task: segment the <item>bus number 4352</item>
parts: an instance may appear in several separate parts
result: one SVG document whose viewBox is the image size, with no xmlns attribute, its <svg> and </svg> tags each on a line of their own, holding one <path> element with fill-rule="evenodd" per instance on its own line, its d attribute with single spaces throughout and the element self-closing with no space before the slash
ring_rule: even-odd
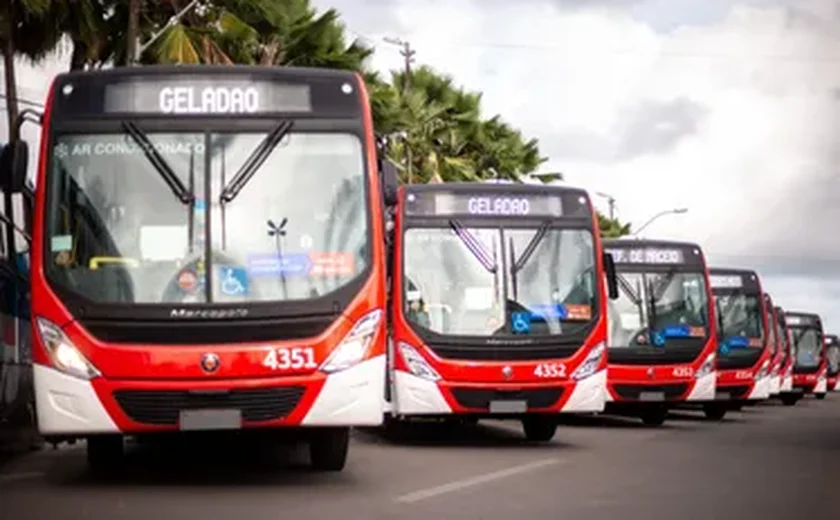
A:
<svg viewBox="0 0 840 520">
<path fill-rule="evenodd" d="M 273 348 L 269 350 L 262 364 L 264 366 L 273 370 L 279 370 L 300 369 L 304 368 L 311 369 L 317 367 L 314 357 L 314 352 L 312 348 L 304 348 L 296 347 L 294 348 Z"/>
</svg>

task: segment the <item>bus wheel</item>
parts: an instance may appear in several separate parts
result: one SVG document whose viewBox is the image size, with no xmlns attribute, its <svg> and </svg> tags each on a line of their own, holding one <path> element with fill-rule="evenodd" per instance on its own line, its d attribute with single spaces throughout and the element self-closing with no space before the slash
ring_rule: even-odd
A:
<svg viewBox="0 0 840 520">
<path fill-rule="evenodd" d="M 781 396 L 781 400 L 784 406 L 794 406 L 798 401 L 798 396 L 789 394 L 785 394 Z"/>
<path fill-rule="evenodd" d="M 548 442 L 552 440 L 555 435 L 557 427 L 556 419 L 554 416 L 546 415 L 544 416 L 526 416 L 522 421 L 523 429 L 526 437 L 529 441 L 536 442 Z"/>
<path fill-rule="evenodd" d="M 816 399 L 821 400 L 825 399 L 826 397 L 826 393 L 815 393 L 814 396 Z"/>
<path fill-rule="evenodd" d="M 639 415 L 644 425 L 651 426 L 659 426 L 663 425 L 667 417 L 668 412 L 665 407 L 654 407 L 645 410 Z"/>
<path fill-rule="evenodd" d="M 87 438 L 87 447 L 86 452 L 89 469 L 96 474 L 103 474 L 111 471 L 118 467 L 124 456 L 124 438 L 120 435 L 103 435 L 101 436 L 93 436 Z"/>
<path fill-rule="evenodd" d="M 723 419 L 727 413 L 727 409 L 725 406 L 718 404 L 706 404 L 703 408 L 704 413 L 707 419 L 715 421 L 719 421 Z"/>
<path fill-rule="evenodd" d="M 349 446 L 350 428 L 348 427 L 338 428 L 325 428 L 314 431 L 309 443 L 311 464 L 314 469 L 318 471 L 340 471 L 344 468 L 347 458 Z"/>
</svg>

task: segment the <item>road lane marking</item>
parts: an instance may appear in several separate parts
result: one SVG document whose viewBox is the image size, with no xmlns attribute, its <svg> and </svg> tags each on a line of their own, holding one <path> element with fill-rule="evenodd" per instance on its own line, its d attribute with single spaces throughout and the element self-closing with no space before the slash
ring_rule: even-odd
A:
<svg viewBox="0 0 840 520">
<path fill-rule="evenodd" d="M 551 458 L 521 465 L 498 471 L 483 474 L 463 479 L 458 480 L 445 484 L 412 492 L 395 498 L 394 501 L 398 503 L 413 503 L 430 498 L 476 486 L 515 475 L 532 471 L 560 463 L 561 461 L 555 458 Z"/>
<path fill-rule="evenodd" d="M 20 473 L 0 474 L 0 482 L 5 482 L 21 480 L 39 478 L 43 477 L 45 474 L 42 472 L 22 472 Z"/>
</svg>

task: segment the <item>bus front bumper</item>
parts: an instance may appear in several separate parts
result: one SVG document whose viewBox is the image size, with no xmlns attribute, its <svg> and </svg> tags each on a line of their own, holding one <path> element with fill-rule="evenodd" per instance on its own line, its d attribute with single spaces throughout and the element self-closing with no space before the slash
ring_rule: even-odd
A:
<svg viewBox="0 0 840 520">
<path fill-rule="evenodd" d="M 240 409 L 242 418 L 238 426 L 227 423 L 215 428 L 209 423 L 206 429 L 223 429 L 316 426 L 375 426 L 383 423 L 385 355 L 362 362 L 348 369 L 328 375 L 320 373 L 303 376 L 234 380 L 181 381 L 153 380 L 120 381 L 99 377 L 87 381 L 70 376 L 53 368 L 38 364 L 34 365 L 37 416 L 41 434 L 46 436 L 67 437 L 101 434 L 132 434 L 175 431 L 180 429 L 179 415 L 182 409 Z"/>
</svg>

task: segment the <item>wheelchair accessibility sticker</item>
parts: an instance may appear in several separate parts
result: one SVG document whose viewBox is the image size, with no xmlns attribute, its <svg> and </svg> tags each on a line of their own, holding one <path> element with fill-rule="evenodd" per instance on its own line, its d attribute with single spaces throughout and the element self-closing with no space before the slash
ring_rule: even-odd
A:
<svg viewBox="0 0 840 520">
<path fill-rule="evenodd" d="M 223 266 L 219 268 L 219 281 L 220 291 L 227 296 L 243 296 L 248 294 L 248 277 L 246 268 L 231 266 Z"/>
</svg>

